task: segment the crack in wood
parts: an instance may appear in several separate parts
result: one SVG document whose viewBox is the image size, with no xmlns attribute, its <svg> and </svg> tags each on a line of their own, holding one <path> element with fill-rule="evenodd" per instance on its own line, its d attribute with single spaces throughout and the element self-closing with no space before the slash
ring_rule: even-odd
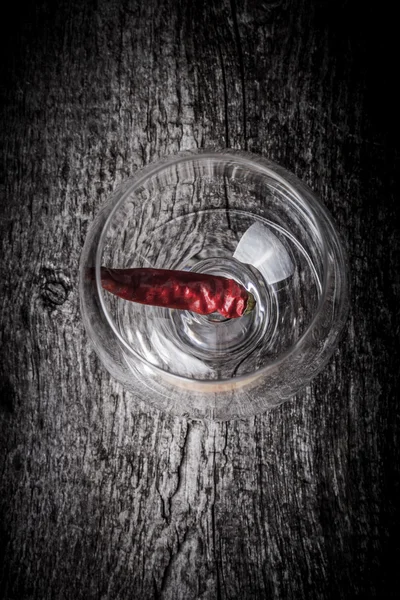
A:
<svg viewBox="0 0 400 600">
<path fill-rule="evenodd" d="M 240 72 L 240 76 L 242 93 L 242 113 L 243 133 L 244 149 L 247 150 L 248 148 L 247 131 L 247 102 L 246 97 L 245 74 L 244 62 L 243 55 L 242 44 L 238 25 L 237 14 L 236 0 L 230 0 L 231 12 L 233 21 L 234 31 L 238 55 Z"/>
</svg>

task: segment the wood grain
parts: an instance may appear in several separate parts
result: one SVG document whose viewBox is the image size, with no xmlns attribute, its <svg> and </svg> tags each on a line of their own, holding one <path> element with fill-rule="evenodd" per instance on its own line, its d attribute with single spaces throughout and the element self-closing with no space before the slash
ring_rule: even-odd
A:
<svg viewBox="0 0 400 600">
<path fill-rule="evenodd" d="M 8 600 L 115 599 L 225 600 L 394 598 L 399 564 L 400 514 L 399 370 L 398 365 L 399 305 L 399 230 L 395 227 L 398 159 L 392 56 L 395 49 L 390 10 L 359 11 L 355 2 L 223 0 L 212 2 L 100 0 L 50 2 L 43 0 L 15 6 L 13 16 L 3 21 L 2 102 L 1 254 L 0 471 L 1 597 Z M 222 424 L 192 422 L 162 414 L 132 400 L 103 370 L 81 325 L 76 283 L 78 261 L 89 223 L 116 184 L 150 161 L 187 148 L 226 146 L 251 150 L 282 164 L 310 184 L 331 211 L 346 242 L 351 265 L 352 312 L 341 346 L 324 371 L 303 394 L 265 416 Z"/>
</svg>

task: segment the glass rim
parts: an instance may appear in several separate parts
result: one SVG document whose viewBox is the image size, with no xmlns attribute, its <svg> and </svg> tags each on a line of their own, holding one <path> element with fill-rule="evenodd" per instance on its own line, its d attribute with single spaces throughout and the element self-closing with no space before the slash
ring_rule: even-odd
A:
<svg viewBox="0 0 400 600">
<path fill-rule="evenodd" d="M 341 252 L 342 263 L 346 263 L 343 247 L 335 227 L 329 213 L 310 188 L 293 174 L 277 164 L 261 156 L 246 151 L 226 149 L 222 150 L 214 150 L 200 149 L 181 152 L 149 164 L 141 169 L 138 176 L 133 175 L 130 179 L 132 184 L 124 192 L 109 214 L 102 228 L 97 245 L 95 260 L 95 279 L 97 292 L 101 309 L 111 330 L 127 352 L 141 363 L 170 381 L 176 381 L 178 386 L 194 384 L 203 391 L 210 391 L 217 386 L 222 392 L 224 387 L 229 390 L 239 387 L 272 373 L 286 359 L 299 350 L 312 331 L 322 311 L 327 295 L 327 285 L 328 251 L 326 245 L 327 234 L 336 238 L 337 245 Z M 107 308 L 104 297 L 100 273 L 102 255 L 109 227 L 115 215 L 128 196 L 147 180 L 168 168 L 179 163 L 216 159 L 228 163 L 233 157 L 245 166 L 256 168 L 265 174 L 278 181 L 293 193 L 295 197 L 310 208 L 322 241 L 323 271 L 322 277 L 321 294 L 317 307 L 310 322 L 298 340 L 277 358 L 266 365 L 249 373 L 233 378 L 207 380 L 187 377 L 168 371 L 150 362 L 133 349 L 118 330 Z M 308 195 L 306 199 L 281 173 L 295 179 L 300 188 Z M 346 277 L 346 269 L 343 269 L 343 277 Z M 330 230 L 325 233 L 326 224 Z M 347 286 L 347 280 L 343 283 Z"/>
</svg>

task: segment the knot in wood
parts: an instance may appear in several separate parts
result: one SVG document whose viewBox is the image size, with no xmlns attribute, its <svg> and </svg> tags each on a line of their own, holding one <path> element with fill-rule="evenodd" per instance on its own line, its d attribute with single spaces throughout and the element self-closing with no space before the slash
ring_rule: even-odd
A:
<svg viewBox="0 0 400 600">
<path fill-rule="evenodd" d="M 44 272 L 44 282 L 43 280 L 41 295 L 43 300 L 46 305 L 55 307 L 63 305 L 66 301 L 70 290 L 70 285 L 68 280 L 62 273 L 58 273 L 51 269 L 46 269 Z"/>
</svg>

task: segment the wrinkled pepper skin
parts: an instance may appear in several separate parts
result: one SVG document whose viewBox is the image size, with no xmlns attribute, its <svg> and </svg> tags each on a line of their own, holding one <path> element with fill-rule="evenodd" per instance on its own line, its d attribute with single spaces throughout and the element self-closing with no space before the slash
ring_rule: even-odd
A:
<svg viewBox="0 0 400 600">
<path fill-rule="evenodd" d="M 203 315 L 207 315 L 216 312 L 229 319 L 240 317 L 254 309 L 255 298 L 240 284 L 232 279 L 223 277 L 189 271 L 180 271 L 148 268 L 112 269 L 101 267 L 101 282 L 104 289 L 126 300 L 143 304 L 190 311 Z"/>
</svg>

